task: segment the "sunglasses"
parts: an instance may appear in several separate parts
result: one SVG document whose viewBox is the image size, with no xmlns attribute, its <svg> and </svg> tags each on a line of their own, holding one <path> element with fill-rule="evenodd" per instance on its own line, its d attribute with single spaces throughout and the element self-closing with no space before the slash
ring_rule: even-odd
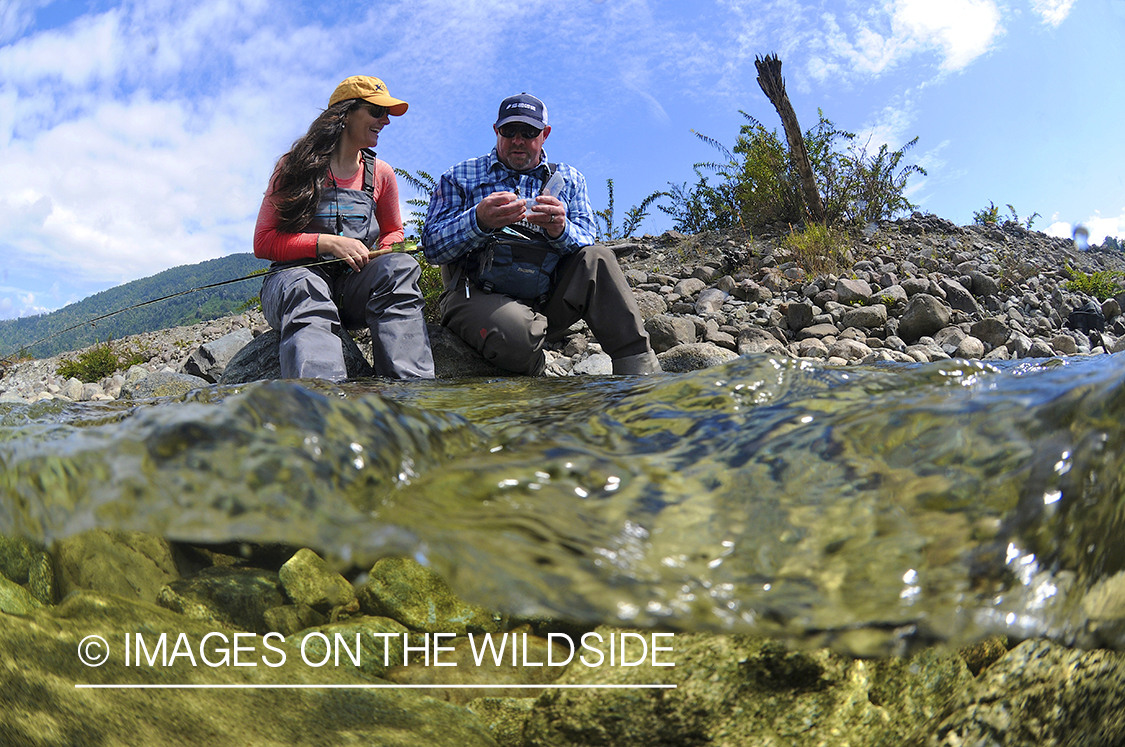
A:
<svg viewBox="0 0 1125 747">
<path fill-rule="evenodd" d="M 501 136 L 506 139 L 511 139 L 518 136 L 526 140 L 531 140 L 536 138 L 541 134 L 542 130 L 528 126 L 508 124 L 500 127 L 498 131 Z"/>
<path fill-rule="evenodd" d="M 387 115 L 388 111 L 388 107 L 370 104 L 363 105 L 372 117 L 379 119 Z"/>
</svg>

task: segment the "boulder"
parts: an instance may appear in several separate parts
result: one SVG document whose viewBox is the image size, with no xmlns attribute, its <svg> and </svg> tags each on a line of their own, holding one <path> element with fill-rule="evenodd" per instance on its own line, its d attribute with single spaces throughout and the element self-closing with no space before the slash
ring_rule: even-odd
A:
<svg viewBox="0 0 1125 747">
<path fill-rule="evenodd" d="M 932 335 L 949 324 L 951 316 L 950 309 L 935 297 L 927 293 L 918 293 L 912 296 L 901 318 L 897 332 L 898 336 L 908 343 L 912 343 L 924 336 Z"/>
<path fill-rule="evenodd" d="M 683 317 L 661 314 L 646 321 L 645 328 L 649 335 L 652 348 L 655 352 L 660 353 L 682 344 L 696 342 L 696 331 L 694 322 Z"/>
<path fill-rule="evenodd" d="M 192 352 L 183 365 L 183 372 L 203 379 L 211 383 L 218 383 L 227 364 L 241 349 L 253 341 L 253 333 L 248 329 L 242 328 L 202 345 Z"/>
<path fill-rule="evenodd" d="M 280 379 L 281 375 L 279 354 L 280 334 L 277 330 L 271 329 L 257 337 L 238 351 L 230 360 L 224 370 L 219 382 L 224 385 L 242 384 L 254 381 Z M 373 373 L 370 363 L 363 355 L 350 335 L 342 329 L 337 333 L 342 342 L 345 361 L 349 378 L 371 377 Z"/>
<path fill-rule="evenodd" d="M 661 368 L 664 372 L 677 373 L 698 370 L 728 362 L 736 359 L 740 356 L 734 352 L 718 346 L 712 343 L 703 342 L 679 345 L 658 355 Z"/>
</svg>

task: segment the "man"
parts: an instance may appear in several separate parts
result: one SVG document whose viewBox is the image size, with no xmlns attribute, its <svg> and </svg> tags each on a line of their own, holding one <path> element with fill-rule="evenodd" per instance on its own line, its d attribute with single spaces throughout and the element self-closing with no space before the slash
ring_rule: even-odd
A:
<svg viewBox="0 0 1125 747">
<path fill-rule="evenodd" d="M 544 103 L 525 93 L 503 99 L 495 126 L 496 148 L 488 155 L 461 162 L 443 174 L 431 199 L 422 239 L 426 259 L 441 266 L 445 290 L 441 299 L 442 322 L 495 365 L 520 374 L 539 375 L 546 369 L 545 342 L 561 338 L 572 324 L 584 318 L 603 349 L 613 360 L 614 374 L 647 374 L 661 371 L 635 301 L 611 249 L 594 245 L 596 228 L 583 174 L 567 164 L 549 164 L 542 148 L 551 131 Z M 475 268 L 492 261 L 481 259 L 492 238 L 517 233 L 544 241 L 562 257 L 545 298 L 515 298 L 471 278 Z M 552 173 L 557 173 L 564 181 L 557 195 L 541 194 Z"/>
</svg>

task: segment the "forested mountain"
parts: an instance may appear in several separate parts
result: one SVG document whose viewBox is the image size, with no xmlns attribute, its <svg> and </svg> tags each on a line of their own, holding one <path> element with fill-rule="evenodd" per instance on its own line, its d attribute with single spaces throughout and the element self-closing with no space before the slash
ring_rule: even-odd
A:
<svg viewBox="0 0 1125 747">
<path fill-rule="evenodd" d="M 33 357 L 40 358 L 85 347 L 95 343 L 150 331 L 191 324 L 228 315 L 258 295 L 261 283 L 259 277 L 180 295 L 153 303 L 148 302 L 208 285 L 245 276 L 268 267 L 268 261 L 256 259 L 251 253 L 239 253 L 191 265 L 181 266 L 101 292 L 51 313 L 32 317 L 0 321 L 0 356 L 6 356 L 34 343 L 26 352 Z M 139 304 L 145 305 L 118 313 L 90 325 L 89 320 Z"/>
</svg>

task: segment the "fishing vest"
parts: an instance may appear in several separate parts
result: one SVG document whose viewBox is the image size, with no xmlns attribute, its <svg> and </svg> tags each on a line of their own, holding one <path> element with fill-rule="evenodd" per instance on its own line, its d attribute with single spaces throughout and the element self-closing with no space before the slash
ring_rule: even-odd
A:
<svg viewBox="0 0 1125 747">
<path fill-rule="evenodd" d="M 561 258 L 558 249 L 550 243 L 545 233 L 531 224 L 523 225 L 516 224 L 497 230 L 490 235 L 483 246 L 470 252 L 463 261 L 467 279 L 486 293 L 501 293 L 518 299 L 542 303 L 549 297 L 555 282 L 557 268 Z M 547 163 L 547 181 L 551 177 L 557 165 Z"/>
</svg>

